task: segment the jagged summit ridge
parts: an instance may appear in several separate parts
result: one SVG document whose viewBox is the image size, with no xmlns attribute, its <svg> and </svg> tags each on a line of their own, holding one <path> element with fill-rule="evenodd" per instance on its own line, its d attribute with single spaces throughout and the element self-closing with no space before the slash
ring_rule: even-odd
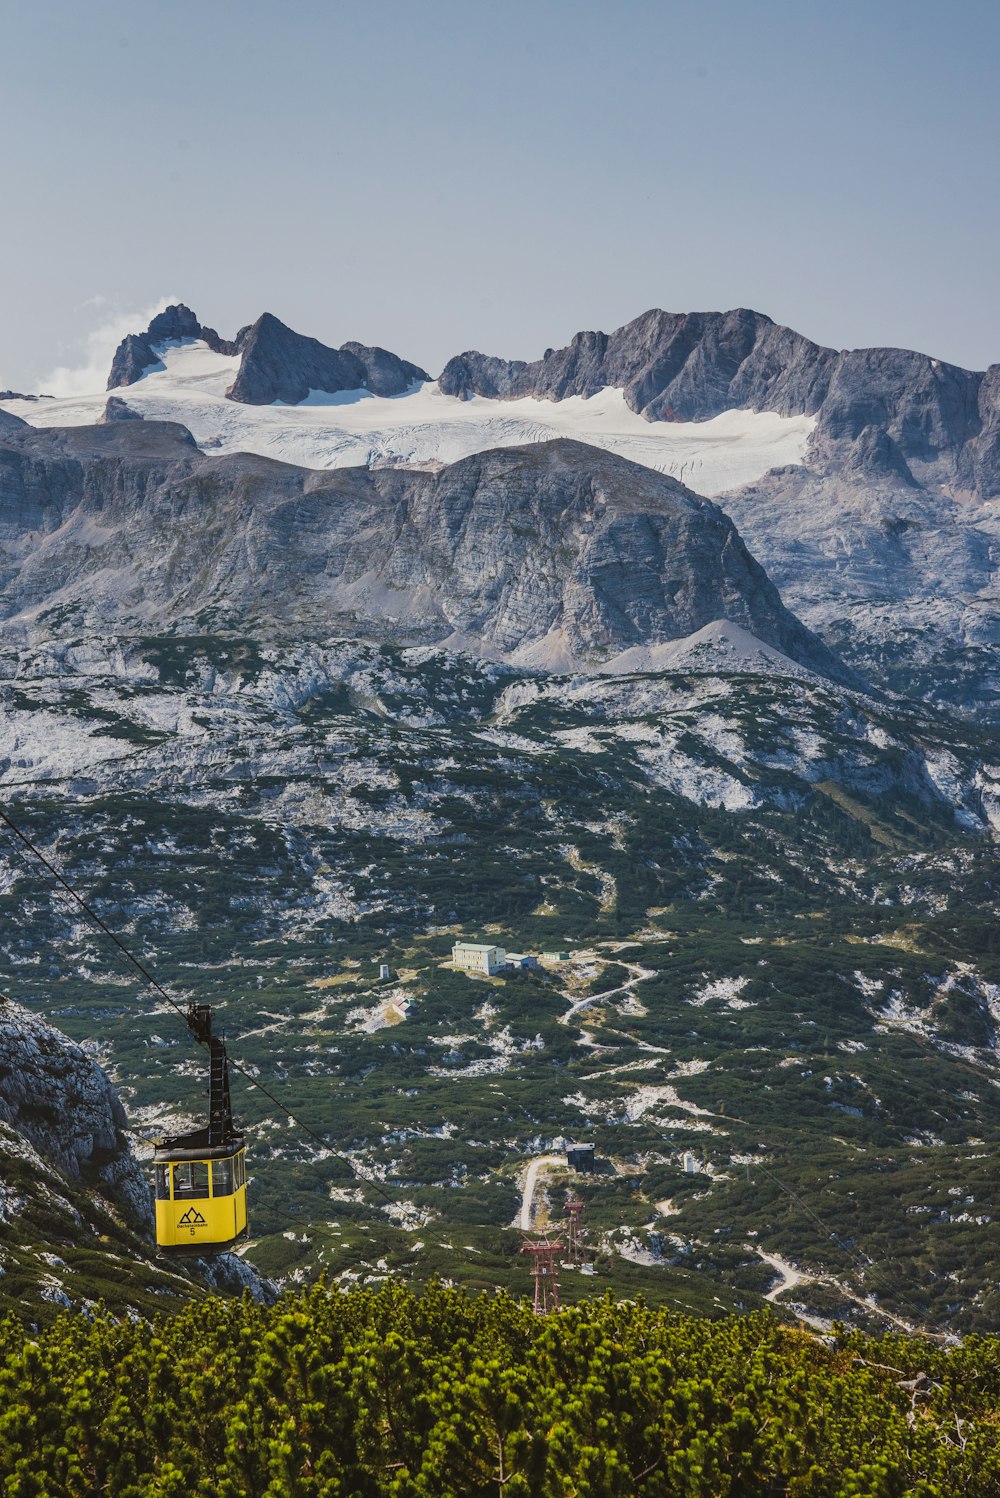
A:
<svg viewBox="0 0 1000 1498">
<path fill-rule="evenodd" d="M 238 353 L 238 340 L 223 340 L 213 328 L 201 324 L 191 309 L 182 303 L 168 306 L 153 318 L 144 333 L 126 335 L 114 355 L 106 389 L 114 390 L 134 383 L 150 370 L 162 367 L 158 346 L 168 342 L 190 339 L 202 340 L 215 352 L 230 354 Z"/>
<path fill-rule="evenodd" d="M 813 457 L 857 476 L 913 483 L 912 464 L 947 464 L 951 481 L 985 499 L 1000 495 L 1000 365 L 977 373 L 911 350 L 883 348 L 838 351 L 821 345 L 753 310 L 740 307 L 726 312 L 672 313 L 654 308 L 612 332 L 580 331 L 564 349 L 550 349 L 537 361 L 505 360 L 470 350 L 449 359 L 438 380 L 441 393 L 461 399 L 477 396 L 495 399 L 591 397 L 608 388 L 620 389 L 629 408 L 651 422 L 700 422 L 737 409 L 817 418 Z M 172 340 L 201 339 L 213 351 L 241 358 L 227 395 L 243 405 L 300 404 L 314 391 L 367 390 L 378 396 L 399 395 L 415 382 L 431 379 L 425 370 L 385 349 L 350 341 L 335 349 L 296 332 L 267 312 L 227 341 L 182 303 L 158 313 L 144 333 L 128 335 L 115 354 L 108 389 L 130 384 L 161 365 L 157 346 Z"/>
<path fill-rule="evenodd" d="M 629 407 L 652 420 L 701 420 L 733 408 L 749 406 L 785 414 L 813 413 L 821 402 L 825 366 L 837 356 L 757 312 L 742 308 L 725 313 L 674 314 L 653 308 L 610 334 L 592 331 L 578 332 L 565 349 L 549 350 L 535 362 L 503 361 L 471 351 L 450 359 L 439 379 L 444 392 L 463 398 L 473 395 L 514 398 L 529 394 L 558 401 L 572 395 L 590 396 L 610 385 L 623 390 Z"/>
<path fill-rule="evenodd" d="M 201 340 L 214 352 L 241 358 L 237 374 L 227 393 L 230 399 L 253 406 L 280 402 L 294 406 L 309 397 L 311 391 L 335 392 L 364 389 L 381 396 L 399 395 L 416 381 L 429 380 L 427 372 L 382 348 L 349 341 L 336 350 L 294 331 L 267 311 L 254 322 L 241 328 L 233 340 L 222 339 L 214 329 L 201 324 L 189 307 L 176 303 L 155 316 L 144 334 L 127 335 L 115 353 L 107 387 L 110 391 L 136 382 L 152 369 L 163 368 L 157 346 L 170 342 Z"/>
<path fill-rule="evenodd" d="M 907 464 L 948 460 L 961 482 L 986 499 L 1000 492 L 1000 365 L 975 373 L 910 350 L 879 348 L 839 351 L 821 346 L 758 312 L 743 308 L 725 312 L 674 314 L 654 308 L 612 333 L 580 332 L 564 349 L 550 349 L 536 362 L 507 361 L 472 351 L 451 358 L 439 379 L 442 391 L 463 399 L 474 395 L 511 400 L 528 395 L 557 401 L 573 395 L 590 396 L 609 385 L 621 389 L 630 408 L 651 421 L 702 421 L 736 408 L 818 416 L 813 455 L 859 472 L 913 482 Z"/>
</svg>

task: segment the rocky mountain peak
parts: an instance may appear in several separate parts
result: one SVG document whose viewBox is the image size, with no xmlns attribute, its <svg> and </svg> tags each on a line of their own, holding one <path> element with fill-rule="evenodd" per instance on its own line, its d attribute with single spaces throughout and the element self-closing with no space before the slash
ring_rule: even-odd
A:
<svg viewBox="0 0 1000 1498">
<path fill-rule="evenodd" d="M 242 356 L 236 377 L 226 394 L 235 401 L 255 405 L 279 402 L 294 406 L 316 391 L 331 393 L 364 388 L 381 397 L 400 394 L 415 382 L 429 380 L 428 372 L 385 349 L 350 341 L 337 350 L 296 332 L 268 311 L 240 330 L 234 340 L 222 339 L 214 329 L 201 324 L 193 311 L 184 304 L 174 304 L 155 316 L 144 333 L 126 335 L 115 354 L 107 386 L 110 391 L 134 383 L 150 371 L 163 367 L 160 355 L 164 344 L 191 339 L 203 340 L 214 352 Z"/>
<path fill-rule="evenodd" d="M 1000 394 L 997 380 L 913 351 L 887 348 L 838 351 L 819 345 L 751 308 L 722 312 L 671 313 L 653 308 L 611 333 L 581 331 L 563 349 L 550 349 L 536 362 L 499 359 L 470 350 L 449 360 L 439 380 L 443 392 L 463 399 L 475 394 L 496 399 L 588 397 L 609 386 L 622 390 L 627 405 L 650 421 L 700 422 L 734 409 L 817 416 L 813 451 L 824 467 L 913 484 L 909 463 L 945 465 L 948 481 L 970 479 L 982 499 L 1000 494 L 1000 446 L 991 435 L 1000 428 Z"/>
<path fill-rule="evenodd" d="M 193 311 L 182 303 L 167 306 L 162 312 L 153 317 L 146 331 L 146 336 L 153 342 L 203 337 L 205 331 Z"/>
<path fill-rule="evenodd" d="M 168 305 L 163 311 L 154 316 L 143 334 L 128 334 L 116 349 L 106 389 L 111 390 L 133 384 L 151 369 L 161 367 L 160 346 L 167 343 L 189 339 L 201 339 L 216 352 L 231 354 L 238 352 L 236 342 L 222 339 L 214 329 L 200 323 L 193 311 L 184 304 Z"/>
<path fill-rule="evenodd" d="M 557 400 L 573 395 L 590 397 L 609 385 L 623 390 L 628 405 L 651 420 L 700 421 L 739 405 L 797 415 L 814 411 L 819 403 L 818 374 L 834 355 L 753 310 L 741 308 L 726 312 L 678 314 L 652 308 L 611 334 L 589 331 L 577 333 L 566 348 L 548 351 L 535 363 L 496 360 L 471 351 L 448 362 L 439 380 L 445 393 L 465 397 L 474 394 L 508 399 L 526 395 Z"/>
<path fill-rule="evenodd" d="M 388 396 L 399 394 L 415 381 L 429 380 L 427 372 L 382 348 L 349 342 L 334 350 L 317 340 L 297 333 L 272 314 L 266 312 L 239 336 L 241 362 L 237 377 L 227 393 L 231 399 L 248 404 L 270 404 L 278 400 L 292 406 L 308 398 L 311 391 L 335 392 L 366 388 L 376 395 Z"/>
</svg>

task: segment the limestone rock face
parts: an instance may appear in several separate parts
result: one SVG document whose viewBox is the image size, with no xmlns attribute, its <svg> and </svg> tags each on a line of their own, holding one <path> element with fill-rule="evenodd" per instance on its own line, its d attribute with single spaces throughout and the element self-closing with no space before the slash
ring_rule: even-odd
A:
<svg viewBox="0 0 1000 1498">
<path fill-rule="evenodd" d="M 598 661 L 620 649 L 675 640 L 721 618 L 739 625 L 800 663 L 835 676 L 842 670 L 835 657 L 784 608 L 775 589 L 720 509 L 668 477 L 582 443 L 559 441 L 485 452 L 433 473 L 394 469 L 305 470 L 244 454 L 212 459 L 196 451 L 184 427 L 145 421 L 19 434 L 0 447 L 0 535 L 6 578 L 2 606 L 10 627 L 58 596 L 61 609 L 79 608 L 93 627 L 135 617 L 172 623 L 210 609 L 231 619 L 265 621 L 267 631 L 338 627 L 366 637 L 423 642 L 457 639 L 482 652 L 546 666 Z"/>
<path fill-rule="evenodd" d="M 528 395 L 557 400 L 573 395 L 590 396 L 608 385 L 623 389 L 628 405 L 651 420 L 701 420 L 737 406 L 773 410 L 784 414 L 813 413 L 821 403 L 836 355 L 756 312 L 740 309 L 725 313 L 672 314 L 654 308 L 612 333 L 580 332 L 564 350 L 548 350 L 542 359 L 533 363 L 499 361 L 470 351 L 449 361 L 439 380 L 445 394 L 514 397 Z"/>
<path fill-rule="evenodd" d="M 958 461 L 958 477 L 960 486 L 985 500 L 1000 498 L 1000 363 L 990 366 L 983 375 L 978 389 L 976 431 L 974 439 L 965 444 Z"/>
<path fill-rule="evenodd" d="M 900 482 L 909 487 L 916 487 L 916 482 L 898 446 L 884 429 L 873 424 L 864 427 L 853 442 L 843 464 L 844 473 L 857 480 L 887 480 Z"/>
<path fill-rule="evenodd" d="M 66 1180 L 102 1187 L 124 1207 L 135 1224 L 149 1228 L 149 1190 L 141 1169 L 132 1156 L 125 1135 L 125 1114 L 115 1089 L 104 1071 L 77 1044 L 20 1006 L 7 999 L 0 1000 L 0 1119 L 31 1145 Z"/>
</svg>

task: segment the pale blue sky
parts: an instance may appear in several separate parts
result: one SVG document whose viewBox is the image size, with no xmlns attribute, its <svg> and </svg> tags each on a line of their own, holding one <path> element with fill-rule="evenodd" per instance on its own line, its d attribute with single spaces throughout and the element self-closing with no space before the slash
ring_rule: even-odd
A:
<svg viewBox="0 0 1000 1498">
<path fill-rule="evenodd" d="M 676 311 L 749 305 L 830 345 L 899 344 L 978 368 L 1000 360 L 998 149 L 1000 7 L 975 0 L 930 4 L 922 0 L 618 0 L 495 0 L 351 0 L 0 0 L 0 202 L 0 384 L 32 389 L 57 365 L 102 364 L 119 319 L 173 295 L 227 335 L 265 309 L 326 342 L 379 341 L 436 372 L 450 354 L 468 348 L 531 358 L 583 328 L 611 328 L 655 304 Z"/>
</svg>

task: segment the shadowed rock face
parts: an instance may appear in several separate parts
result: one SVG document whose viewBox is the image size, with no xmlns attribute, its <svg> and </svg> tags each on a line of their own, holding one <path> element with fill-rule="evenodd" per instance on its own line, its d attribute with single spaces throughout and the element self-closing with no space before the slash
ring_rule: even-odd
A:
<svg viewBox="0 0 1000 1498">
<path fill-rule="evenodd" d="M 330 349 L 318 341 L 296 333 L 267 312 L 238 336 L 242 358 L 236 379 L 227 392 L 231 399 L 248 404 L 269 404 L 277 400 L 294 405 L 307 398 L 311 389 L 332 393 L 347 390 L 368 389 L 378 396 L 398 395 L 416 381 L 428 380 L 427 373 L 384 349 L 348 342 L 339 349 Z"/>
<path fill-rule="evenodd" d="M 255 619 L 273 630 L 342 629 L 382 640 L 437 641 L 454 637 L 483 652 L 536 660 L 599 659 L 624 648 L 681 638 L 717 619 L 729 619 L 806 666 L 836 675 L 844 672 L 834 656 L 784 608 L 775 589 L 720 510 L 667 477 L 583 444 L 563 441 L 482 453 L 434 474 L 394 469 L 305 470 L 246 455 L 210 459 L 194 449 L 185 428 L 148 422 L 18 433 L 0 448 L 0 544 L 3 556 L 6 619 L 51 607 L 82 612 L 92 627 L 132 617 L 171 623 L 210 609 L 232 621 Z"/>
</svg>

